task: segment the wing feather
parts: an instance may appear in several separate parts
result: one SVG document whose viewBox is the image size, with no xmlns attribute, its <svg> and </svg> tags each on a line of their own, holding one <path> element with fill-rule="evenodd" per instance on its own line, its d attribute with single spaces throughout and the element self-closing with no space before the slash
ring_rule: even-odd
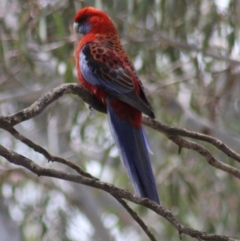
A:
<svg viewBox="0 0 240 241">
<path fill-rule="evenodd" d="M 153 118 L 154 116 L 151 106 L 147 100 L 143 90 L 141 85 L 139 83 L 140 91 L 140 96 L 136 93 L 132 74 L 129 70 L 125 68 L 121 59 L 114 51 L 110 49 L 106 49 L 100 52 L 96 50 L 98 46 L 98 43 L 92 42 L 85 45 L 82 49 L 79 56 L 79 62 L 81 71 L 84 78 L 89 84 L 96 86 L 104 90 L 107 94 L 128 104 Z M 102 48 L 99 43 L 99 48 Z"/>
</svg>

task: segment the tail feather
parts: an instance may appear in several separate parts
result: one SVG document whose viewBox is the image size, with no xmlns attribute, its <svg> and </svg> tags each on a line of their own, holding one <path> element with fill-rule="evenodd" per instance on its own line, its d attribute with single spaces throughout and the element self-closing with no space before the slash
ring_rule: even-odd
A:
<svg viewBox="0 0 240 241">
<path fill-rule="evenodd" d="M 142 128 L 144 139 L 145 140 L 145 144 L 147 148 L 149 154 L 153 155 L 153 152 L 150 145 L 147 137 L 145 132 L 143 128 Z"/>
<path fill-rule="evenodd" d="M 141 196 L 146 197 L 158 203 L 160 203 L 152 169 L 148 152 L 149 148 L 150 150 L 143 128 L 136 128 L 131 125 L 127 120 L 120 119 L 118 115 L 114 111 L 109 101 L 107 99 L 107 107 L 110 127 L 117 146 L 120 153 L 121 159 L 125 167 L 133 185 L 135 192 Z"/>
</svg>

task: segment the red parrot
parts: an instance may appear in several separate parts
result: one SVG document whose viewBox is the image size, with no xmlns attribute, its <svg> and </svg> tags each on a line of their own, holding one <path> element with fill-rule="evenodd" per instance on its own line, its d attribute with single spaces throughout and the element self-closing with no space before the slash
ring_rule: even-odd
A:
<svg viewBox="0 0 240 241">
<path fill-rule="evenodd" d="M 142 113 L 143 113 L 154 119 L 154 114 L 151 106 L 146 96 L 141 82 L 138 77 L 132 64 L 124 50 L 120 42 L 117 31 L 110 17 L 105 13 L 92 7 L 85 7 L 78 12 L 74 18 L 74 27 L 77 33 L 84 35 L 78 44 L 75 56 L 76 65 L 79 82 L 84 87 L 100 101 L 106 107 L 111 131 L 119 151 L 121 159 L 125 167 L 133 185 L 135 192 L 142 197 L 146 197 L 160 204 L 160 202 L 148 152 L 150 149 L 145 133 L 142 126 Z"/>
</svg>

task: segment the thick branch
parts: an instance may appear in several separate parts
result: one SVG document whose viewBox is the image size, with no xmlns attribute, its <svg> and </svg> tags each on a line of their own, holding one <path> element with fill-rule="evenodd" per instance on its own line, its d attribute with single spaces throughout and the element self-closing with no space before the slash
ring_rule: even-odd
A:
<svg viewBox="0 0 240 241">
<path fill-rule="evenodd" d="M 83 99 L 83 101 L 87 103 L 97 110 L 105 113 L 106 111 L 105 107 L 99 102 L 97 100 L 93 95 L 89 94 L 89 93 L 86 89 L 81 86 L 77 84 L 63 84 L 51 90 L 44 95 L 35 102 L 29 107 L 12 115 L 4 117 L 5 116 L 0 116 L 0 128 L 6 129 L 5 128 L 10 126 L 12 126 L 11 127 L 22 122 L 30 119 L 36 116 L 42 112 L 45 108 L 53 102 L 61 97 L 65 94 L 72 94 L 77 95 Z"/>
</svg>

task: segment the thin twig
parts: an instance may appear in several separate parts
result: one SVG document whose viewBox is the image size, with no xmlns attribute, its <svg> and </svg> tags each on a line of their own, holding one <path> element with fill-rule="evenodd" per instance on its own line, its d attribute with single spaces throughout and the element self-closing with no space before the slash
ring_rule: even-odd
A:
<svg viewBox="0 0 240 241">
<path fill-rule="evenodd" d="M 194 142 L 187 141 L 178 136 L 169 136 L 170 141 L 171 140 L 179 146 L 184 147 L 184 148 L 193 150 L 197 152 L 206 159 L 206 160 L 210 165 L 214 167 L 230 174 L 234 176 L 239 179 L 240 179 L 240 171 L 237 169 L 220 161 L 219 161 L 215 158 L 213 156 L 208 150 L 199 144 L 198 144 Z"/>
<path fill-rule="evenodd" d="M 158 43 L 159 45 L 166 44 L 180 49 L 193 51 L 197 52 L 201 52 L 203 55 L 211 57 L 215 59 L 216 59 L 227 62 L 233 65 L 240 65 L 240 61 L 235 59 L 230 58 L 226 55 L 221 54 L 219 53 L 212 47 L 206 50 L 194 44 L 191 44 L 177 40 L 166 34 L 162 33 L 160 34 L 159 35 L 160 40 Z M 156 39 L 154 42 L 156 43 Z"/>
<path fill-rule="evenodd" d="M 146 233 L 150 240 L 154 241 L 158 241 L 157 240 L 149 229 L 148 227 L 138 215 L 135 211 L 133 211 L 129 205 L 121 198 L 117 196 L 113 195 L 113 196 L 127 211 L 132 217 L 139 225 L 144 231 Z"/>
<path fill-rule="evenodd" d="M 187 131 L 189 130 L 173 127 L 168 126 L 160 122 L 150 118 L 144 116 L 143 119 L 143 123 L 148 126 L 164 134 L 169 137 L 170 136 L 182 136 L 187 137 L 198 140 L 204 141 L 210 143 L 228 156 L 237 161 L 240 162 L 240 155 L 234 151 L 233 150 L 218 139 L 211 136 L 196 132 L 192 131 Z"/>
<path fill-rule="evenodd" d="M 25 144 L 32 149 L 41 154 L 49 161 L 56 162 L 63 164 L 71 168 L 81 175 L 91 178 L 96 179 L 95 177 L 94 177 L 88 173 L 87 173 L 81 168 L 77 165 L 60 157 L 54 156 L 52 155 L 46 150 L 42 147 L 33 142 L 29 139 L 23 135 L 13 128 L 8 128 L 10 129 L 6 129 L 11 135 Z"/>
</svg>

